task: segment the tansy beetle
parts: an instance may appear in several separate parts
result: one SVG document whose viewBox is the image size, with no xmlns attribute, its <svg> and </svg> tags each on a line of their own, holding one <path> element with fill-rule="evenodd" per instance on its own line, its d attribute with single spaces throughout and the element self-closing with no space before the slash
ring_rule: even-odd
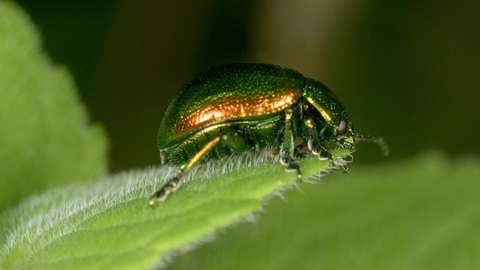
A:
<svg viewBox="0 0 480 270">
<path fill-rule="evenodd" d="M 149 205 L 154 207 L 155 201 L 164 201 L 169 194 L 177 189 L 191 168 L 199 161 L 236 155 L 257 149 L 279 149 L 280 161 L 288 171 L 296 172 L 296 177 L 299 182 L 302 178 L 301 168 L 295 161 L 295 152 L 303 148 L 309 153 L 328 160 L 333 164 L 333 156 L 327 151 L 326 143 L 332 143 L 339 147 L 355 150 L 355 144 L 360 141 L 374 141 L 382 146 L 385 154 L 389 154 L 387 146 L 382 137 L 364 136 L 356 132 L 345 108 L 331 90 L 321 83 L 313 79 L 305 77 L 292 69 L 270 64 L 256 63 L 236 63 L 213 68 L 197 77 L 184 87 L 169 105 L 160 125 L 157 141 L 162 164 L 179 167 L 177 175 L 166 183 L 149 199 Z M 300 138 L 304 141 L 296 146 L 294 143 L 296 138 Z"/>
</svg>

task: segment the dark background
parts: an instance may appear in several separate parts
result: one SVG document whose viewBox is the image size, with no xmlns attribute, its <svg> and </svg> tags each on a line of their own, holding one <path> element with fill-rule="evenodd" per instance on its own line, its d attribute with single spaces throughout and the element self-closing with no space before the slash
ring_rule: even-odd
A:
<svg viewBox="0 0 480 270">
<path fill-rule="evenodd" d="M 389 143 L 392 152 L 390 158 L 384 158 L 376 145 L 360 143 L 351 167 L 368 162 L 391 162 L 430 149 L 441 149 L 454 157 L 479 152 L 480 58 L 480 0 L 450 1 L 379 1 L 268 1 L 234 0 L 161 1 L 157 0 L 128 1 L 106 0 L 102 1 L 22 0 L 18 2 L 29 14 L 43 35 L 46 51 L 55 62 L 68 66 L 76 80 L 81 98 L 88 108 L 92 121 L 101 122 L 106 129 L 110 142 L 110 170 L 115 171 L 159 163 L 156 141 L 157 130 L 166 107 L 174 95 L 197 74 L 219 64 L 242 61 L 266 62 L 288 66 L 308 76 L 324 82 L 337 94 L 348 109 L 358 132 L 365 134 L 382 135 Z"/>
</svg>

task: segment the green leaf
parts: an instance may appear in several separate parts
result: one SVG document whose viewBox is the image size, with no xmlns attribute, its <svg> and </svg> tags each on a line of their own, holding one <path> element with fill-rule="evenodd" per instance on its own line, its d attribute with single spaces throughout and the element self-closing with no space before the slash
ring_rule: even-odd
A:
<svg viewBox="0 0 480 270">
<path fill-rule="evenodd" d="M 272 199 L 256 223 L 247 223 L 217 234 L 216 240 L 176 258 L 168 269 L 398 269 L 480 269 L 480 157 L 469 157 L 450 159 L 437 151 L 402 161 L 392 161 L 383 165 L 358 166 L 351 164 L 349 174 L 333 174 L 323 180 L 318 186 L 302 186 L 303 193 L 291 190 L 284 194 L 289 203 L 277 199 Z"/>
<path fill-rule="evenodd" d="M 155 209 L 147 207 L 148 197 L 165 182 L 171 179 L 175 170 L 155 167 L 120 174 L 114 177 L 95 183 L 74 184 L 50 190 L 42 195 L 32 197 L 25 201 L 17 208 L 9 210 L 0 217 L 0 228 L 2 228 L 0 256 L 0 269 L 145 269 L 153 264 L 169 251 L 197 241 L 223 227 L 248 215 L 261 207 L 264 198 L 276 190 L 283 189 L 295 183 L 295 174 L 285 172 L 285 168 L 275 159 L 268 158 L 264 155 L 251 154 L 220 161 L 211 162 L 195 167 L 183 186 Z M 300 160 L 304 175 L 312 175 L 328 167 L 328 161 L 311 157 Z M 336 156 L 348 154 L 347 150 L 331 151 Z"/>
<path fill-rule="evenodd" d="M 0 175 L 0 210 L 9 204 L 13 205 L 22 197 L 58 184 L 87 179 L 95 179 L 106 171 L 106 141 L 103 129 L 98 125 L 89 126 L 86 113 L 77 96 L 73 81 L 66 69 L 52 64 L 42 51 L 39 36 L 24 13 L 11 1 L 0 1 L 0 8 Z"/>
</svg>

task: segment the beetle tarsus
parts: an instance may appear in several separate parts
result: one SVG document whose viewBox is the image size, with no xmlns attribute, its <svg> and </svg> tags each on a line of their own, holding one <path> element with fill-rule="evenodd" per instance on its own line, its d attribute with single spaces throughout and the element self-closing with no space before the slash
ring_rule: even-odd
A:
<svg viewBox="0 0 480 270">
<path fill-rule="evenodd" d="M 181 184 L 181 181 L 184 175 L 184 171 L 181 171 L 178 176 L 175 177 L 162 186 L 162 188 L 153 194 L 148 203 L 150 207 L 155 205 L 155 201 L 162 202 L 167 198 L 169 194 L 173 192 L 179 188 Z"/>
<path fill-rule="evenodd" d="M 286 169 L 284 169 L 288 172 L 296 172 L 297 174 L 297 182 L 301 182 L 303 177 L 302 174 L 300 166 L 297 164 L 295 162 L 290 156 L 285 156 L 280 159 L 280 163 L 285 166 L 286 166 Z"/>
</svg>

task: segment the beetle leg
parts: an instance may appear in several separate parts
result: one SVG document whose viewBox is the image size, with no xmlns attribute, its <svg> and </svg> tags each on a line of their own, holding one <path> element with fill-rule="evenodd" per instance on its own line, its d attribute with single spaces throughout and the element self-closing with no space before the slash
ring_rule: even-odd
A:
<svg viewBox="0 0 480 270">
<path fill-rule="evenodd" d="M 324 128 L 320 131 L 318 135 L 317 136 L 317 131 L 315 123 L 310 119 L 305 119 L 304 123 L 308 131 L 308 138 L 307 145 L 309 150 L 320 159 L 324 159 L 324 158 L 328 159 L 330 165 L 334 165 L 333 155 L 329 152 L 328 153 L 327 149 L 324 144 L 320 141 L 319 136 L 321 137 L 326 129 Z"/>
<path fill-rule="evenodd" d="M 290 109 L 285 109 L 285 122 L 284 135 L 283 142 L 281 150 L 281 156 L 280 161 L 282 165 L 286 166 L 286 171 L 296 171 L 297 175 L 297 180 L 299 183 L 302 179 L 302 175 L 300 167 L 298 164 L 296 164 L 293 158 L 294 150 L 294 141 L 295 137 L 293 133 L 292 124 L 292 119 L 293 111 Z"/>
<path fill-rule="evenodd" d="M 181 184 L 181 182 L 186 176 L 193 165 L 195 164 L 219 142 L 226 139 L 226 135 L 222 135 L 215 138 L 210 141 L 199 151 L 186 163 L 180 166 L 176 177 L 175 177 L 162 186 L 162 188 L 152 195 L 148 203 L 148 205 L 153 207 L 155 205 L 155 201 L 161 202 L 165 200 L 169 194 L 173 192 L 179 188 Z"/>
</svg>

